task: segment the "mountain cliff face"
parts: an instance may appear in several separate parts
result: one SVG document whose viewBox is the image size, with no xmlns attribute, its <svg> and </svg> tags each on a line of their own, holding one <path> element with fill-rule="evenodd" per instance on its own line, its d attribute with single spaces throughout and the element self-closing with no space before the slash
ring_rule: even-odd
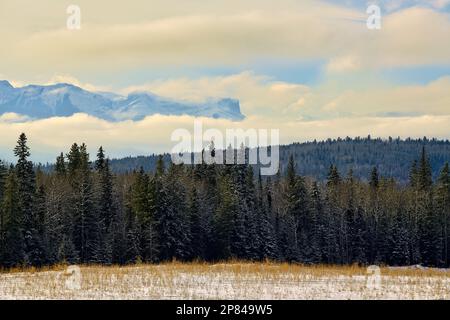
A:
<svg viewBox="0 0 450 320">
<path fill-rule="evenodd" d="M 137 92 L 124 96 L 106 92 L 91 92 L 70 84 L 63 83 L 45 86 L 35 85 L 30 85 L 18 88 L 14 88 L 8 81 L 0 81 L 0 114 L 11 112 L 27 116 L 34 119 L 39 119 L 58 116 L 70 116 L 76 113 L 85 113 L 109 121 L 140 120 L 149 115 L 157 114 L 168 115 L 186 115 L 228 119 L 236 121 L 244 119 L 244 115 L 240 111 L 240 105 L 238 100 L 228 98 L 222 99 L 210 99 L 203 103 L 182 102 L 162 97 L 146 92 Z"/>
</svg>

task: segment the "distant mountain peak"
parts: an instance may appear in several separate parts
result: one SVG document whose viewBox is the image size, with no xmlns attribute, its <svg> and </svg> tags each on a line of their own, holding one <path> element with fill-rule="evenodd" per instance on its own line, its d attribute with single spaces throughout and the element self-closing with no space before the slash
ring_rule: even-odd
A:
<svg viewBox="0 0 450 320">
<path fill-rule="evenodd" d="M 3 79 L 0 83 L 0 115 L 9 112 L 16 113 L 36 119 L 40 119 L 55 116 L 70 116 L 76 113 L 85 113 L 108 121 L 139 120 L 154 114 L 171 115 L 185 115 L 229 119 L 235 121 L 245 119 L 240 110 L 239 100 L 229 98 L 215 99 L 208 99 L 203 103 L 193 103 L 161 97 L 150 92 L 141 91 L 130 93 L 127 97 L 108 92 L 91 92 L 69 83 L 59 83 L 48 85 L 31 85 L 15 88 L 7 81 Z"/>
<path fill-rule="evenodd" d="M 7 88 L 12 89 L 14 88 L 9 81 L 5 80 L 0 80 L 0 88 Z"/>
</svg>

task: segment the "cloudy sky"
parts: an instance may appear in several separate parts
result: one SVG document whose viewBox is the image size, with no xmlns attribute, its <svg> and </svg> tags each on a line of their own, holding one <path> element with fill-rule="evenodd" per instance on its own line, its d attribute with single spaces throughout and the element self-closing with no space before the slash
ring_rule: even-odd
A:
<svg viewBox="0 0 450 320">
<path fill-rule="evenodd" d="M 450 0 L 382 0 L 365 2 L 360 0 L 325 1 L 315 0 L 139 0 L 118 1 L 96 0 L 0 0 L 0 79 L 7 79 L 16 86 L 68 82 L 90 90 L 109 90 L 120 93 L 145 90 L 168 97 L 193 101 L 202 101 L 209 97 L 230 97 L 239 99 L 247 120 L 237 123 L 224 120 L 203 119 L 206 126 L 220 128 L 280 128 L 281 143 L 342 136 L 401 136 L 450 138 Z M 170 139 L 170 133 L 177 128 L 192 129 L 193 119 L 189 117 L 150 116 L 139 122 L 112 123 L 80 114 L 72 117 L 40 120 L 24 120 L 12 115 L 0 115 L 0 158 L 11 159 L 11 150 L 19 133 L 24 130 L 30 138 L 34 161 L 49 161 L 75 141 L 87 143 L 92 154 L 102 144 L 113 157 L 169 151 L 174 144 Z M 381 30 L 368 30 L 366 9 L 371 3 L 381 6 Z M 66 29 L 67 8 L 71 3 L 81 7 L 81 30 Z"/>
</svg>

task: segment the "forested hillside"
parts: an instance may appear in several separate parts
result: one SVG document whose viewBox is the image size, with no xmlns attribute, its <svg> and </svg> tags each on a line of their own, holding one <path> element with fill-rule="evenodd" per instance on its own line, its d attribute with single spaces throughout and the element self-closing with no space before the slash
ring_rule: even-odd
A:
<svg viewBox="0 0 450 320">
<path fill-rule="evenodd" d="M 377 166 L 380 175 L 397 179 L 401 183 L 407 183 L 411 164 L 421 151 L 422 147 L 426 146 L 433 174 L 433 178 L 437 178 L 440 170 L 445 162 L 450 161 L 450 142 L 424 138 L 420 139 L 389 139 L 385 140 L 364 138 L 330 140 L 318 142 L 297 143 L 280 147 L 280 159 L 283 172 L 287 166 L 289 157 L 293 154 L 296 164 L 296 173 L 324 181 L 327 176 L 327 171 L 330 165 L 334 164 L 343 172 L 347 172 L 352 169 L 355 177 L 365 180 L 373 166 Z M 112 171 L 122 173 L 143 167 L 147 171 L 153 171 L 156 167 L 158 155 L 131 157 L 120 159 L 112 159 L 111 164 Z M 165 154 L 164 159 L 167 165 L 170 161 L 170 156 Z"/>
<path fill-rule="evenodd" d="M 288 148 L 283 152 L 288 164 L 279 175 L 262 179 L 249 165 L 168 165 L 159 157 L 154 171 L 147 172 L 143 169 L 117 174 L 113 172 L 101 146 L 92 164 L 85 144 L 73 144 L 67 154 L 58 156 L 54 170 L 46 173 L 29 161 L 30 154 L 26 136 L 22 133 L 14 150 L 18 162 L 10 167 L 0 166 L 0 264 L 4 267 L 30 265 L 39 266 L 63 262 L 74 263 L 128 264 L 140 261 L 158 262 L 176 259 L 183 261 L 197 260 L 212 261 L 234 259 L 257 261 L 266 259 L 304 263 L 409 265 L 419 263 L 432 266 L 450 266 L 450 165 L 442 163 L 438 179 L 432 180 L 432 163 L 428 154 L 433 153 L 435 162 L 446 157 L 449 143 L 426 141 L 424 148 L 418 148 L 418 142 L 386 142 L 369 140 L 300 145 L 291 145 L 293 156 L 287 157 Z M 337 159 L 324 151 L 331 150 L 357 158 L 357 149 L 366 150 L 365 157 L 369 159 L 363 181 L 345 166 L 341 168 L 331 162 L 318 176 L 326 176 L 324 182 L 297 174 L 296 166 L 303 166 L 301 152 L 329 159 Z M 396 166 L 405 167 L 408 177 L 408 184 L 400 184 L 394 179 L 381 177 L 379 171 L 387 164 L 395 171 Z M 374 147 L 378 144 L 405 156 L 397 160 L 393 154 L 385 153 L 382 157 L 386 162 L 382 165 L 375 162 Z M 405 164 L 406 158 L 417 159 Z M 317 150 L 307 153 L 308 147 Z M 356 169 L 363 175 L 362 167 Z"/>
</svg>

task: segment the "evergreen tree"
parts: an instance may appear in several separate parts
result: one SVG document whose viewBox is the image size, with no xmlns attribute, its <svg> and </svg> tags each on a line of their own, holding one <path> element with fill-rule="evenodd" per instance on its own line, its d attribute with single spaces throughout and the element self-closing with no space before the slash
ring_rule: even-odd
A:
<svg viewBox="0 0 450 320">
<path fill-rule="evenodd" d="M 449 163 L 447 162 L 443 168 L 438 179 L 436 194 L 436 208 L 440 217 L 440 222 L 442 233 L 441 237 L 442 241 L 441 247 L 443 248 L 442 258 L 445 266 L 449 266 L 450 264 L 450 200 L 450 176 Z"/>
<path fill-rule="evenodd" d="M 342 215 L 340 206 L 339 195 L 341 183 L 340 175 L 337 166 L 331 165 L 330 167 L 326 184 L 325 207 L 325 217 L 326 225 L 325 227 L 327 236 L 326 237 L 326 263 L 342 263 L 341 249 L 341 233 Z"/>
<path fill-rule="evenodd" d="M 36 188 L 35 179 L 35 174 L 32 162 L 27 159 L 30 155 L 26 134 L 22 133 L 19 137 L 16 147 L 14 149 L 14 155 L 18 158 L 16 166 L 16 175 L 18 184 L 19 198 L 19 206 L 21 213 L 24 242 L 25 263 L 34 265 L 39 263 L 40 242 L 34 222 L 36 221 L 34 206 L 34 196 Z"/>
<path fill-rule="evenodd" d="M 395 215 L 394 219 L 394 224 L 391 235 L 390 239 L 390 246 L 392 249 L 390 256 L 390 264 L 399 266 L 404 265 L 408 265 L 411 263 L 410 260 L 411 255 L 409 251 L 408 230 L 407 228 L 408 224 L 407 218 L 405 214 L 402 210 L 398 210 Z"/>
<path fill-rule="evenodd" d="M 338 186 L 341 181 L 341 178 L 337 168 L 335 165 L 331 165 L 329 171 L 327 181 L 327 185 L 335 187 Z"/>
<path fill-rule="evenodd" d="M 47 225 L 47 221 L 46 194 L 44 186 L 40 185 L 37 190 L 34 199 L 35 203 L 34 204 L 35 215 L 34 216 L 35 220 L 33 221 L 35 233 L 35 239 L 37 239 L 35 250 L 33 254 L 33 265 L 38 266 L 42 266 L 48 262 L 48 250 L 49 246 L 46 227 Z"/>
<path fill-rule="evenodd" d="M 248 150 L 243 147 L 236 152 L 244 163 L 235 165 L 204 164 L 198 165 L 171 165 L 166 171 L 163 156 L 153 163 L 154 174 L 147 174 L 143 167 L 138 172 L 113 174 L 109 162 L 100 146 L 95 163 L 91 166 L 85 145 L 73 144 L 67 156 L 67 164 L 61 153 L 52 172 L 30 163 L 26 135 L 21 135 L 14 151 L 19 161 L 8 170 L 0 162 L 0 266 L 5 267 L 62 263 L 127 263 L 198 259 L 204 261 L 228 259 L 260 260 L 269 259 L 307 263 L 383 264 L 396 265 L 422 264 L 430 266 L 449 266 L 450 184 L 449 164 L 444 166 L 437 180 L 433 184 L 431 163 L 436 164 L 436 158 L 432 161 L 423 147 L 419 160 L 411 166 L 409 186 L 392 178 L 379 178 L 384 166 L 373 167 L 367 182 L 357 179 L 351 169 L 346 179 L 341 179 L 337 166 L 331 165 L 326 183 L 299 176 L 293 155 L 288 158 L 284 177 L 279 173 L 272 179 L 254 178 L 253 171 L 259 167 L 246 165 Z M 207 154 L 213 158 L 217 154 L 212 144 Z M 428 140 L 422 140 L 423 144 L 429 147 Z M 376 139 L 370 139 L 370 143 L 378 143 Z M 392 148 L 397 142 L 389 141 Z"/>
<path fill-rule="evenodd" d="M 188 216 L 186 214 L 187 208 L 185 191 L 179 180 L 179 171 L 180 167 L 172 164 L 167 175 L 167 180 L 158 191 L 157 198 L 157 208 L 156 210 L 158 219 L 157 224 L 157 233 L 159 237 L 160 253 L 161 260 L 165 261 L 174 259 L 181 260 L 187 260 L 192 254 L 190 248 L 190 243 L 191 239 Z"/>
<path fill-rule="evenodd" d="M 257 255 L 259 260 L 274 259 L 277 257 L 276 241 L 272 224 L 271 214 L 273 209 L 272 204 L 272 198 L 269 181 L 264 188 L 261 176 L 259 173 L 258 180 L 258 187 L 257 200 L 255 208 L 256 212 L 257 230 L 257 237 L 258 241 L 257 246 Z"/>
<path fill-rule="evenodd" d="M 57 156 L 55 167 L 55 172 L 58 174 L 56 175 L 65 176 L 66 174 L 66 165 L 64 156 L 62 152 L 61 153 L 58 157 Z"/>
<path fill-rule="evenodd" d="M 417 160 L 414 160 L 411 166 L 410 172 L 409 175 L 409 183 L 412 188 L 417 188 L 418 186 L 418 175 Z"/>
<path fill-rule="evenodd" d="M 240 195 L 244 202 L 240 209 L 245 210 L 244 214 L 245 244 L 245 258 L 249 260 L 256 260 L 259 258 L 258 249 L 259 249 L 261 240 L 259 236 L 258 229 L 258 215 L 256 205 L 257 205 L 256 198 L 256 191 L 255 187 L 254 180 L 253 170 L 251 166 L 246 166 L 245 171 L 245 184 L 242 192 L 244 193 Z"/>
<path fill-rule="evenodd" d="M 237 219 L 239 216 L 237 215 L 238 207 L 234 185 L 230 171 L 224 171 L 219 178 L 218 183 L 218 204 L 214 213 L 213 220 L 213 227 L 215 238 L 213 244 L 215 254 L 212 258 L 219 259 L 227 259 L 232 256 L 236 256 L 242 248 L 240 248 L 241 243 L 240 239 L 243 238 L 241 224 Z M 235 246 L 239 243 L 239 247 Z"/>
<path fill-rule="evenodd" d="M 206 254 L 206 248 L 207 244 L 205 241 L 205 229 L 203 223 L 203 219 L 200 210 L 200 203 L 198 193 L 196 187 L 194 186 L 190 194 L 189 201 L 188 209 L 190 224 L 190 228 L 192 252 L 192 258 L 201 260 Z"/>
<path fill-rule="evenodd" d="M 5 213 L 3 209 L 3 204 L 2 202 L 4 197 L 5 189 L 5 185 L 8 174 L 7 168 L 5 166 L 1 160 L 0 163 L 0 265 L 1 267 L 2 255 L 3 257 L 3 252 L 5 249 L 5 242 L 6 222 L 6 218 Z"/>
<path fill-rule="evenodd" d="M 314 181 L 312 186 L 310 200 L 311 210 L 313 225 L 311 232 L 312 252 L 313 254 L 311 260 L 312 263 L 321 263 L 327 261 L 327 236 L 328 238 L 326 222 L 324 215 L 323 201 L 318 183 Z"/>
<path fill-rule="evenodd" d="M 67 170 L 72 182 L 73 182 L 73 180 L 77 178 L 77 174 L 81 166 L 81 160 L 82 162 L 80 151 L 80 149 L 76 142 L 71 147 L 69 152 L 67 155 L 68 162 L 67 166 Z"/>
<path fill-rule="evenodd" d="M 10 168 L 6 182 L 3 200 L 2 204 L 4 220 L 4 247 L 2 251 L 2 261 L 4 266 L 11 267 L 22 265 L 25 257 L 22 221 L 22 211 L 19 204 L 19 199 L 20 195 L 18 182 L 15 170 Z"/>
<path fill-rule="evenodd" d="M 379 178 L 377 166 L 372 169 L 371 175 L 370 182 L 369 184 L 372 189 L 378 189 L 379 185 Z"/>
<path fill-rule="evenodd" d="M 136 215 L 133 209 L 133 192 L 130 188 L 126 201 L 125 224 L 124 232 L 125 244 L 124 252 L 120 252 L 120 241 L 115 247 L 118 252 L 115 258 L 116 261 L 121 261 L 124 263 L 135 263 L 141 260 L 140 251 L 140 242 Z M 119 237 L 118 241 L 122 240 L 117 234 L 116 237 Z M 120 255 L 123 254 L 123 257 Z"/>
<path fill-rule="evenodd" d="M 423 146 L 421 158 L 419 163 L 418 174 L 418 183 L 420 190 L 427 190 L 431 187 L 433 182 L 432 179 L 432 171 L 429 159 L 426 153 L 426 149 Z"/>
<path fill-rule="evenodd" d="M 98 195 L 99 221 L 101 230 L 100 231 L 100 238 L 103 256 L 102 260 L 106 262 L 110 262 L 112 258 L 112 242 L 113 236 L 112 231 L 112 224 L 116 217 L 117 212 L 113 192 L 113 176 L 110 170 L 109 163 L 109 159 L 105 158 L 104 152 L 101 146 L 97 154 L 97 159 L 95 163 L 95 167 L 98 178 Z"/>
<path fill-rule="evenodd" d="M 75 249 L 78 253 L 82 263 L 97 263 L 102 261 L 103 254 L 101 246 L 100 232 L 101 228 L 100 220 L 98 216 L 98 209 L 95 205 L 95 200 L 93 180 L 90 166 L 89 155 L 85 144 L 84 143 L 77 149 L 73 146 L 69 155 L 69 178 L 72 182 L 73 192 L 73 203 L 74 233 L 73 239 Z"/>
<path fill-rule="evenodd" d="M 238 259 L 251 259 L 252 249 L 254 248 L 253 243 L 248 243 L 249 236 L 248 236 L 246 228 L 248 225 L 248 221 L 250 208 L 248 206 L 247 195 L 248 197 L 247 188 L 247 168 L 245 164 L 238 164 L 233 166 L 232 165 L 230 187 L 233 195 L 231 198 L 232 202 L 230 204 L 233 206 L 229 209 L 232 215 L 231 238 L 230 244 L 231 256 Z M 244 148 L 242 145 L 240 149 L 237 153 L 237 155 L 241 163 L 245 163 L 245 153 Z"/>
<path fill-rule="evenodd" d="M 301 261 L 305 258 L 307 246 L 305 244 L 308 234 L 307 226 L 305 221 L 308 215 L 308 209 L 307 192 L 304 181 L 301 177 L 297 176 L 295 172 L 295 165 L 293 156 L 291 155 L 288 165 L 286 177 L 286 182 L 284 194 L 286 205 L 286 214 L 292 222 L 292 224 L 288 224 L 288 238 L 290 242 L 288 255 L 292 261 Z"/>
<path fill-rule="evenodd" d="M 432 183 L 433 185 L 431 166 L 424 146 L 422 152 L 417 171 L 417 184 L 416 203 L 418 215 L 419 233 L 421 257 L 425 264 L 437 266 L 442 263 L 442 248 L 440 247 L 442 244 L 442 233 L 439 219 L 434 209 Z"/>
<path fill-rule="evenodd" d="M 141 250 L 140 255 L 144 261 L 157 261 L 157 237 L 155 229 L 155 216 L 156 212 L 155 203 L 156 199 L 155 188 L 159 188 L 159 186 L 155 186 L 155 181 L 151 181 L 141 166 L 140 170 L 136 175 L 135 181 L 132 187 L 132 192 L 131 201 L 132 211 L 136 218 L 139 237 L 139 246 Z"/>
</svg>

